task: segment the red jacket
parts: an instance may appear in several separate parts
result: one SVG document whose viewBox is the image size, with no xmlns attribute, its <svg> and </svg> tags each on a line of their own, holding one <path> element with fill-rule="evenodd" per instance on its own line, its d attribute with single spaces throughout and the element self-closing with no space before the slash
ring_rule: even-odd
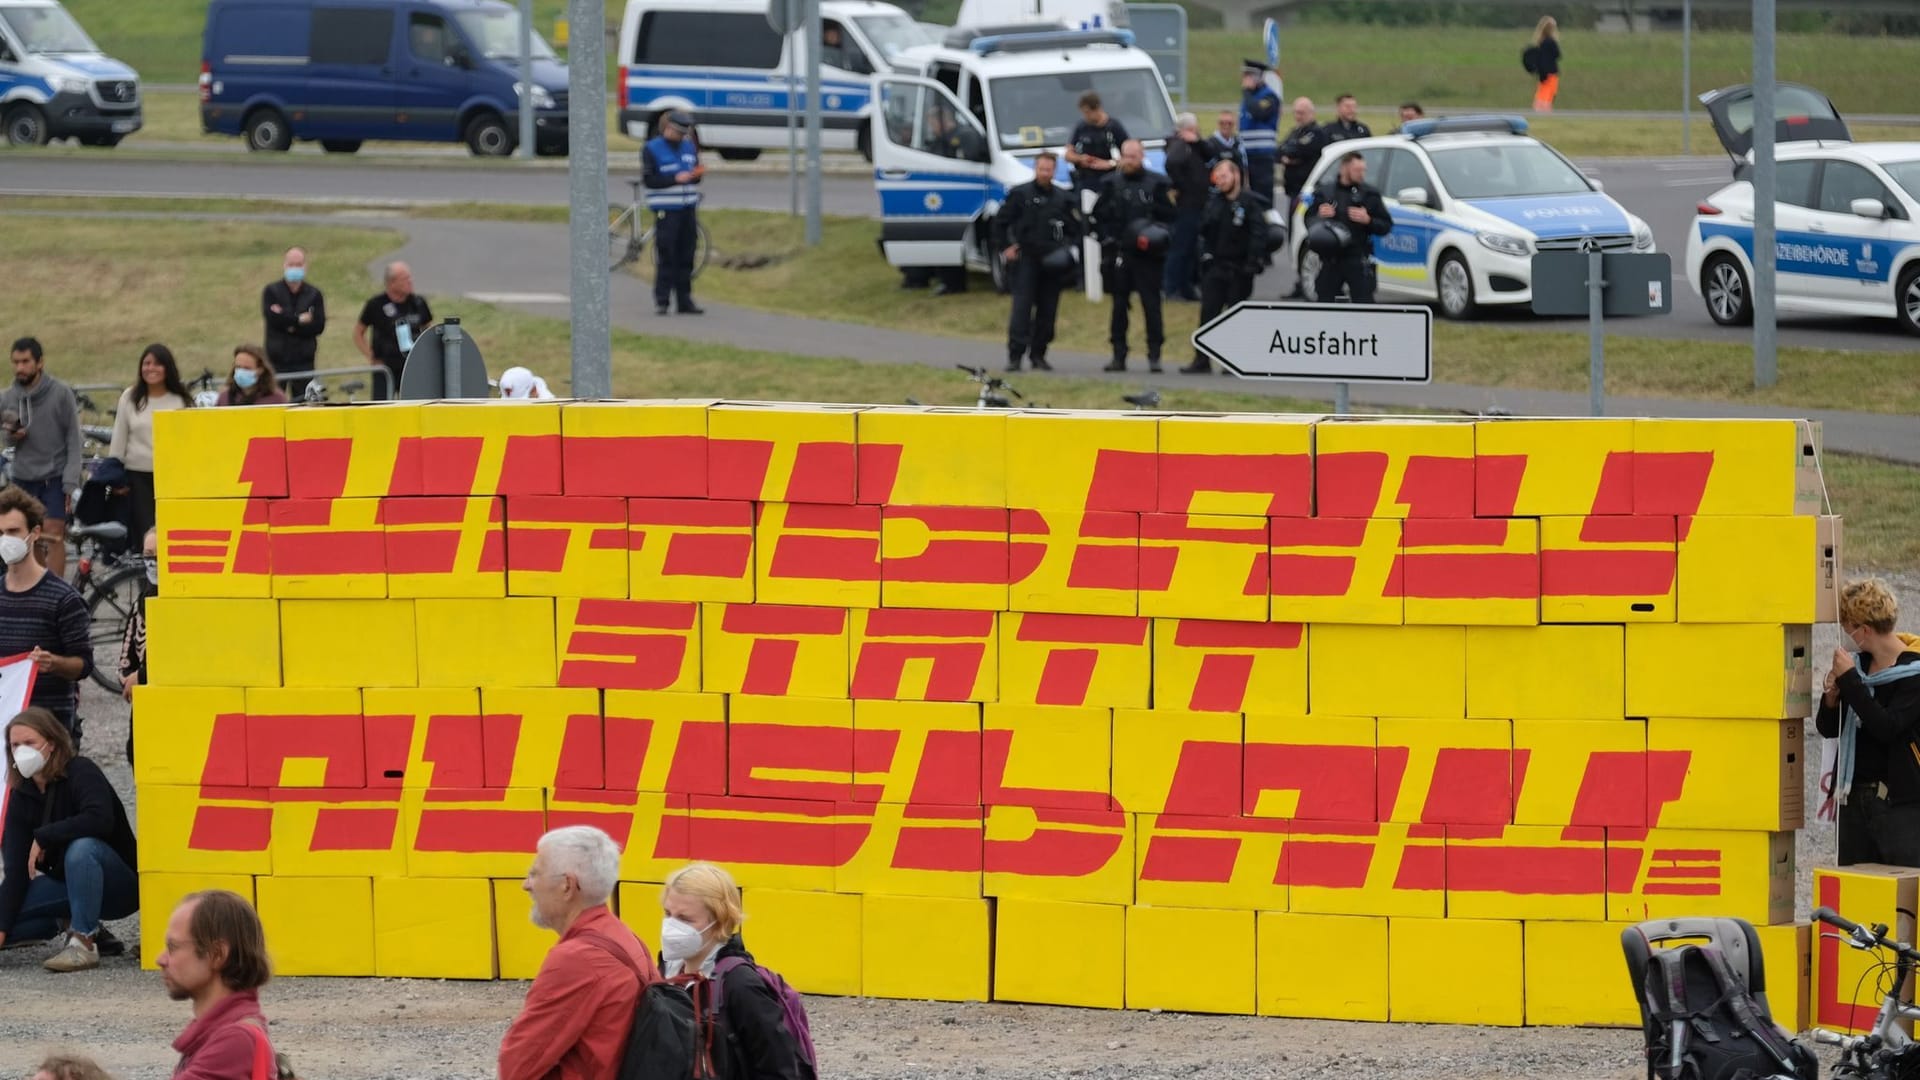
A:
<svg viewBox="0 0 1920 1080">
<path fill-rule="evenodd" d="M 253 1080 L 256 1056 L 256 1038 L 240 1021 L 250 1018 L 265 1031 L 265 1020 L 259 1006 L 257 992 L 249 990 L 230 994 L 192 1022 L 171 1045 L 181 1056 L 173 1076 L 177 1080 Z"/>
<path fill-rule="evenodd" d="M 550 950 L 502 1044 L 498 1064 L 499 1080 L 615 1080 L 642 985 L 660 979 L 652 957 L 631 931 L 603 905 L 584 912 Z M 585 938 L 588 933 L 609 937 L 623 947 L 644 977 L 637 983 L 632 970 L 599 944 Z"/>
</svg>

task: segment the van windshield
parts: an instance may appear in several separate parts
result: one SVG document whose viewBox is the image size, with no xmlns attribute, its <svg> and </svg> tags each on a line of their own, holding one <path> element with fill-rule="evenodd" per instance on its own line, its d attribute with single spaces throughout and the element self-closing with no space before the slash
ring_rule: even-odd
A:
<svg viewBox="0 0 1920 1080">
<path fill-rule="evenodd" d="M 853 20 L 868 40 L 880 53 L 883 59 L 890 62 L 903 50 L 925 44 L 930 44 L 932 40 L 921 25 L 904 15 L 882 15 L 878 16 L 857 16 Z"/>
<path fill-rule="evenodd" d="M 517 60 L 519 56 L 521 20 L 517 9 L 492 9 L 461 11 L 453 17 L 478 53 L 490 60 Z M 554 59 L 556 55 L 537 30 L 532 35 L 532 56 L 537 59 Z"/>
<path fill-rule="evenodd" d="M 100 51 L 82 29 L 63 8 L 57 6 L 0 7 L 0 20 L 4 20 L 28 54 L 95 53 Z"/>
<path fill-rule="evenodd" d="M 1107 112 L 1135 139 L 1162 139 L 1172 131 L 1173 123 L 1165 93 L 1151 68 L 1128 69 L 1087 72 L 1066 71 L 1048 74 L 990 79 L 994 122 L 1002 148 L 1033 148 L 1062 145 L 1081 119 L 1077 106 L 1078 98 L 1089 89 L 1098 93 Z"/>
</svg>

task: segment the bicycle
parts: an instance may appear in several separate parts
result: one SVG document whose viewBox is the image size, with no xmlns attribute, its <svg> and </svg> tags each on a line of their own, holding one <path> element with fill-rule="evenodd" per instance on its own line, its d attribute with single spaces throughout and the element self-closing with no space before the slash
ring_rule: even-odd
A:
<svg viewBox="0 0 1920 1080">
<path fill-rule="evenodd" d="M 204 369 L 201 374 L 186 384 L 191 396 L 193 407 L 204 408 L 217 406 L 220 393 L 220 389 L 216 386 L 217 378 L 210 369 Z"/>
<path fill-rule="evenodd" d="M 75 573 L 70 583 L 80 592 L 91 618 L 90 641 L 95 660 L 92 678 L 97 685 L 116 694 L 122 690 L 118 675 L 118 657 L 126 626 L 146 588 L 144 560 L 129 549 L 124 554 L 114 555 L 109 549 L 124 545 L 128 538 L 127 526 L 120 521 L 104 521 L 90 524 L 71 523 L 65 537 L 75 550 Z"/>
<path fill-rule="evenodd" d="M 1901 1021 L 1920 1020 L 1920 1009 L 1900 997 L 1920 960 L 1920 952 L 1910 944 L 1887 939 L 1887 925 L 1860 926 L 1824 906 L 1813 910 L 1813 919 L 1841 930 L 1849 947 L 1876 954 L 1876 962 L 1865 975 L 1876 975 L 1883 1000 L 1873 1028 L 1865 1035 L 1849 1036 L 1818 1028 L 1808 1033 L 1815 1043 L 1836 1046 L 1841 1050 L 1841 1059 L 1831 1075 L 1869 1080 L 1904 1080 L 1920 1074 L 1920 1048 L 1900 1025 Z M 1893 953 L 1892 962 L 1878 956 L 1882 950 Z"/>
<path fill-rule="evenodd" d="M 329 402 L 329 392 L 322 380 L 316 376 L 309 379 L 302 391 L 302 402 L 308 404 L 324 404 Z M 339 387 L 340 392 L 346 394 L 347 403 L 353 403 L 358 400 L 356 395 L 368 388 L 368 381 L 363 379 L 343 381 Z"/>
<path fill-rule="evenodd" d="M 633 192 L 632 203 L 615 216 L 609 227 L 610 249 L 612 256 L 611 270 L 616 271 L 626 265 L 637 261 L 657 231 L 657 226 L 642 227 L 642 214 L 647 211 L 643 204 L 643 180 L 631 179 L 627 181 Z M 708 262 L 712 251 L 711 236 L 703 222 L 696 221 L 697 236 L 692 276 L 698 277 Z"/>
</svg>

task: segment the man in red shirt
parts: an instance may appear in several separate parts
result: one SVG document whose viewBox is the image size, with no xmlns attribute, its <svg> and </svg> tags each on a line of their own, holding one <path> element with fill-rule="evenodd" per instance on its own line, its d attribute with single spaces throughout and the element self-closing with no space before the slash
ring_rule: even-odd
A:
<svg viewBox="0 0 1920 1080">
<path fill-rule="evenodd" d="M 157 961 L 167 993 L 175 1001 L 192 1001 L 194 1020 L 171 1045 L 181 1055 L 173 1080 L 253 1080 L 257 1061 L 273 1062 L 274 1058 L 256 993 L 271 977 L 262 924 L 251 904 L 232 892 L 216 890 L 190 894 L 176 907 L 166 929 L 164 949 Z"/>
<path fill-rule="evenodd" d="M 503 1041 L 498 1062 L 499 1080 L 616 1080 L 637 1001 L 644 986 L 660 978 L 649 950 L 606 906 L 618 880 L 621 851 L 607 834 L 589 826 L 572 826 L 551 831 L 539 840 L 535 861 L 523 884 L 533 899 L 532 922 L 561 935 L 541 967 Z"/>
</svg>

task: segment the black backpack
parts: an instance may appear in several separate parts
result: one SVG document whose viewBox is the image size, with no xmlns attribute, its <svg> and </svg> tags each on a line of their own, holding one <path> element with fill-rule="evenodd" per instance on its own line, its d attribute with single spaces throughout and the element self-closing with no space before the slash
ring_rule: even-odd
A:
<svg viewBox="0 0 1920 1080">
<path fill-rule="evenodd" d="M 1708 945 L 1686 945 L 1653 953 L 1647 968 L 1644 992 L 1648 1016 L 1648 1075 L 1651 1080 L 1735 1080 L 1779 1076 L 1816 1080 L 1819 1065 L 1813 1055 L 1776 1025 L 1733 972 L 1720 948 Z"/>
<path fill-rule="evenodd" d="M 715 1027 L 708 1005 L 710 998 L 704 977 L 685 975 L 644 985 L 635 1005 L 633 1021 L 618 1071 L 617 1080 L 718 1080 L 713 1054 Z M 582 936 L 612 954 L 644 982 L 639 966 L 612 938 L 590 932 Z"/>
<path fill-rule="evenodd" d="M 1531 74 L 1536 74 L 1540 66 L 1542 48 L 1537 45 L 1529 45 L 1523 49 L 1522 58 L 1522 64 L 1525 71 Z"/>
</svg>

